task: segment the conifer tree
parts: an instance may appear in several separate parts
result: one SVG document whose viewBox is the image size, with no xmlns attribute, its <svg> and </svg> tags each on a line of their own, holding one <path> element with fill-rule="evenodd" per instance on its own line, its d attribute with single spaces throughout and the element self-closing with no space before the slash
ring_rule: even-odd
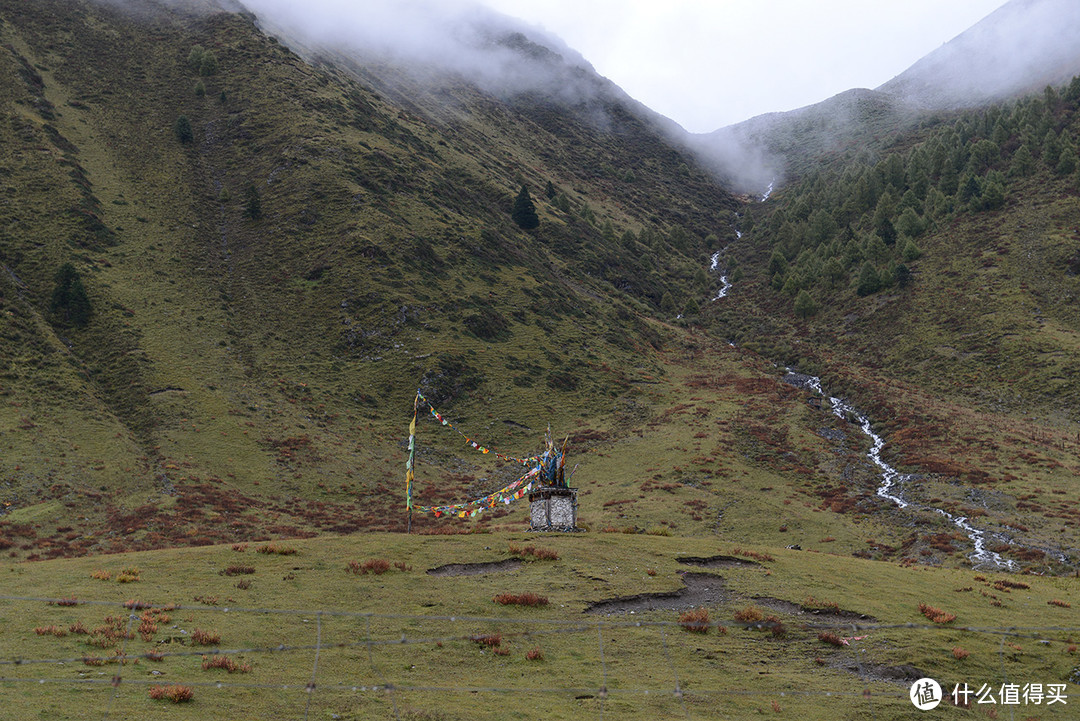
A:
<svg viewBox="0 0 1080 721">
<path fill-rule="evenodd" d="M 260 218 L 262 214 L 261 205 L 261 198 L 257 188 L 254 184 L 249 184 L 245 192 L 245 196 L 244 217 L 254 220 Z"/>
<path fill-rule="evenodd" d="M 174 124 L 174 132 L 178 140 L 184 144 L 190 144 L 193 140 L 193 131 L 190 121 L 186 115 L 180 115 L 176 120 Z"/>
<path fill-rule="evenodd" d="M 806 289 L 802 289 L 799 293 L 794 303 L 794 310 L 797 315 L 802 318 L 806 318 L 815 314 L 818 310 L 818 306 Z"/>
<path fill-rule="evenodd" d="M 527 186 L 523 185 L 513 204 L 511 215 L 515 223 L 522 229 L 529 230 L 536 228 L 539 224 L 539 219 L 535 207 L 528 191 Z"/>
<path fill-rule="evenodd" d="M 83 327 L 89 322 L 91 311 L 90 302 L 77 270 L 71 263 L 65 263 L 58 270 L 54 277 L 55 286 L 50 300 L 50 310 L 62 324 Z"/>
</svg>

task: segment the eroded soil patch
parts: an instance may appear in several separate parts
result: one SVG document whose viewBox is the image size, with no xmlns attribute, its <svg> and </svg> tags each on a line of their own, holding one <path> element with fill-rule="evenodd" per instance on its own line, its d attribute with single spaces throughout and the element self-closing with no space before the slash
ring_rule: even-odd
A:
<svg viewBox="0 0 1080 721">
<path fill-rule="evenodd" d="M 726 589 L 726 583 L 722 577 L 705 573 L 686 572 L 681 574 L 685 587 L 675 591 L 640 594 L 600 601 L 587 607 L 584 612 L 605 615 L 656 610 L 681 610 L 704 605 L 714 605 L 727 601 L 731 595 Z"/>
<path fill-rule="evenodd" d="M 797 603 L 772 597 L 753 597 L 753 601 L 758 605 L 771 610 L 795 616 L 813 615 L 825 620 L 825 619 L 845 622 L 874 622 L 878 620 L 871 616 L 841 609 L 827 608 L 809 608 Z"/>
<path fill-rule="evenodd" d="M 674 559 L 679 563 L 707 568 L 755 567 L 759 567 L 761 564 L 757 562 L 729 555 L 717 555 L 708 557 L 682 557 Z"/>
<path fill-rule="evenodd" d="M 440 576 L 461 576 L 480 575 L 489 573 L 506 572 L 518 570 L 523 564 L 520 560 L 513 559 L 505 559 L 507 560 L 477 563 L 447 564 L 427 570 L 427 575 Z"/>
</svg>

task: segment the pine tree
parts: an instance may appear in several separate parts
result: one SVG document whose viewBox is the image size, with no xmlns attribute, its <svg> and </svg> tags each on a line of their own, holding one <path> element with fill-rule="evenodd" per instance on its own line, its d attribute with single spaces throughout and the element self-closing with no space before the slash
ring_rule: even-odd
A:
<svg viewBox="0 0 1080 721">
<path fill-rule="evenodd" d="M 262 214 L 261 207 L 261 198 L 257 188 L 254 184 L 249 184 L 245 191 L 244 217 L 254 220 L 260 218 Z"/>
<path fill-rule="evenodd" d="M 881 279 L 875 267 L 870 261 L 866 261 L 862 267 L 858 278 L 857 293 L 860 296 L 866 296 L 875 293 L 881 289 Z"/>
<path fill-rule="evenodd" d="M 530 230 L 539 226 L 539 219 L 535 207 L 528 191 L 527 186 L 523 185 L 513 204 L 511 215 L 515 223 L 521 228 L 525 230 Z"/>
<path fill-rule="evenodd" d="M 50 300 L 50 311 L 65 325 L 83 327 L 89 322 L 91 311 L 90 302 L 77 270 L 71 263 L 65 263 L 58 270 L 54 277 L 55 286 Z"/>
<path fill-rule="evenodd" d="M 186 115 L 180 115 L 176 120 L 174 124 L 174 132 L 178 140 L 184 144 L 190 144 L 193 140 L 193 131 L 190 121 Z"/>
<path fill-rule="evenodd" d="M 806 318 L 815 314 L 818 310 L 818 306 L 806 289 L 802 289 L 799 293 L 794 303 L 794 310 L 797 315 L 802 318 Z"/>
</svg>

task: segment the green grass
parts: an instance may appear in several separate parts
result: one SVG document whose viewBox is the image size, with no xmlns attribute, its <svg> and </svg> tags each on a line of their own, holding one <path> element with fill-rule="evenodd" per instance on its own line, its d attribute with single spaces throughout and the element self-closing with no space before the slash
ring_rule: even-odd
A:
<svg viewBox="0 0 1080 721">
<path fill-rule="evenodd" d="M 602 534 L 535 536 L 515 532 L 448 537 L 383 534 L 290 541 L 299 552 L 291 557 L 237 552 L 226 546 L 65 560 L 9 568 L 7 588 L 37 598 L 76 598 L 96 605 L 52 606 L 40 601 L 2 601 L 0 629 L 8 659 L 69 659 L 64 665 L 29 663 L 5 667 L 3 687 L 19 719 L 45 711 L 58 719 L 111 708 L 110 718 L 135 718 L 162 712 L 143 683 L 155 669 L 167 683 L 193 685 L 193 701 L 167 710 L 179 718 L 243 714 L 259 717 L 300 712 L 307 703 L 316 639 L 321 642 L 311 709 L 352 718 L 383 718 L 395 703 L 400 714 L 443 713 L 445 718 L 505 718 L 517 715 L 562 718 L 599 710 L 598 689 L 606 683 L 604 710 L 628 718 L 684 717 L 683 703 L 692 716 L 748 718 L 776 701 L 785 712 L 820 720 L 872 713 L 883 719 L 908 715 L 907 684 L 879 680 L 885 667 L 911 665 L 945 683 L 1016 681 L 1058 683 L 1076 671 L 1077 656 L 1068 650 L 1077 631 L 1030 628 L 1074 625 L 1070 610 L 1046 604 L 1050 600 L 1077 603 L 1077 586 L 1069 579 L 1023 577 L 1028 589 L 997 590 L 972 571 L 905 567 L 821 553 L 742 546 L 711 539 Z M 709 610 L 728 633 L 691 634 L 679 627 L 677 610 L 597 617 L 581 613 L 590 601 L 680 588 L 678 557 L 748 552 L 772 556 L 759 566 L 716 570 L 725 598 Z M 78 660 L 91 653 L 105 659 L 115 651 L 86 646 L 86 636 L 38 636 L 35 626 L 99 625 L 105 615 L 127 616 L 121 604 L 133 599 L 162 608 L 169 617 L 149 644 L 137 636 L 123 647 L 128 655 L 162 652 L 164 661 L 89 668 Z M 423 571 L 443 564 L 507 559 L 509 546 L 529 542 L 558 550 L 559 561 L 528 563 L 515 572 L 433 579 Z M 190 635 L 196 628 L 221 634 L 220 650 L 253 669 L 241 674 L 201 670 L 202 654 L 217 650 L 192 645 Z M 765 596 L 801 605 L 811 599 L 872 617 L 854 623 L 773 610 Z M 735 623 L 733 614 L 751 603 L 782 619 L 788 631 L 782 638 Z M 413 567 L 373 576 L 350 574 L 346 560 L 377 557 Z M 495 594 L 529 592 L 549 597 L 547 607 L 507 607 L 491 602 Z M 91 579 L 93 570 L 116 570 L 135 565 L 141 580 L 127 584 Z M 958 618 L 940 629 L 918 613 L 920 602 L 946 609 Z M 816 640 L 822 626 L 862 639 L 839 649 Z M 248 590 L 220 571 L 239 562 L 256 567 Z M 504 656 L 472 641 L 472 636 L 500 634 Z M 16 680 L 51 678 L 47 695 L 38 684 Z M 526 660 L 526 651 L 540 647 L 543 661 Z M 105 682 L 118 672 L 125 679 L 115 690 Z M 971 653 L 961 662 L 952 657 L 956 645 Z M 228 684 L 258 684 L 258 689 L 229 689 Z M 867 679 L 845 668 L 861 664 Z M 1004 601 L 994 608 L 983 590 Z M 1015 626 L 1015 637 L 992 631 Z"/>
</svg>

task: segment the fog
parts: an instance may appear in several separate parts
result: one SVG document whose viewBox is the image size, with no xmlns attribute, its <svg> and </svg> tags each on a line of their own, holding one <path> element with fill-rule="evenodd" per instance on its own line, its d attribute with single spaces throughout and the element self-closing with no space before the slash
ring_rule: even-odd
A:
<svg viewBox="0 0 1080 721">
<path fill-rule="evenodd" d="M 737 190 L 759 192 L 780 175 L 786 161 L 785 138 L 792 138 L 792 124 L 816 123 L 820 129 L 814 143 L 822 148 L 833 148 L 858 121 L 866 96 L 858 96 L 858 103 L 832 101 L 798 111 L 771 114 L 704 136 L 695 136 L 626 95 L 617 86 L 598 75 L 586 58 L 549 31 L 487 8 L 481 0 L 242 0 L 178 0 L 129 0 L 132 5 L 145 7 L 156 3 L 190 7 L 216 4 L 231 10 L 245 8 L 256 14 L 260 27 L 306 57 L 329 53 L 347 56 L 383 82 L 393 84 L 404 73 L 432 88 L 463 79 L 507 100 L 526 91 L 562 104 L 602 128 L 610 120 L 607 111 L 613 102 L 623 105 L 676 143 L 695 150 L 703 162 Z M 1080 0 L 1014 0 L 877 89 L 881 97 L 870 102 L 911 109 L 947 108 L 978 103 L 1042 84 L 1060 82 L 1079 72 Z M 708 106 L 753 90 L 754 83 L 768 82 L 767 78 L 718 75 L 724 79 L 695 100 Z M 655 61 L 672 64 L 675 60 L 658 57 Z M 777 32 L 783 27 L 783 18 L 777 18 Z M 688 53 L 680 62 L 694 62 Z"/>
<path fill-rule="evenodd" d="M 952 41 L 926 56 L 902 74 L 877 88 L 915 106 L 939 109 L 974 105 L 1028 90 L 1038 90 L 1046 85 L 1065 83 L 1080 71 L 1080 3 L 1075 0 L 1013 0 Z"/>
</svg>

